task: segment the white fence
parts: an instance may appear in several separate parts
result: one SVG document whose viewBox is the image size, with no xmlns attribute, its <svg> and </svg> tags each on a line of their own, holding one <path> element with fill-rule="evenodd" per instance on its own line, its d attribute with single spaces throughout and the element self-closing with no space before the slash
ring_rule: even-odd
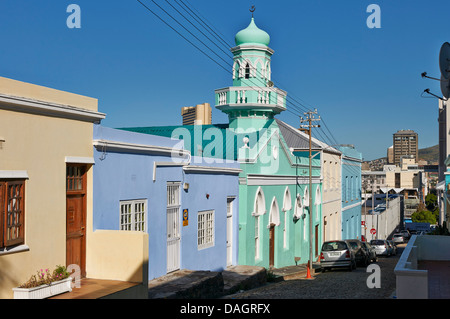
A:
<svg viewBox="0 0 450 319">
<path fill-rule="evenodd" d="M 388 208 L 384 211 L 378 214 L 374 215 L 369 214 L 363 215 L 361 217 L 363 223 L 362 228 L 362 235 L 364 235 L 369 242 L 373 239 L 385 239 L 391 236 L 400 223 L 401 202 L 399 197 L 392 199 L 388 202 Z M 371 233 L 372 228 L 377 232 Z"/>
</svg>

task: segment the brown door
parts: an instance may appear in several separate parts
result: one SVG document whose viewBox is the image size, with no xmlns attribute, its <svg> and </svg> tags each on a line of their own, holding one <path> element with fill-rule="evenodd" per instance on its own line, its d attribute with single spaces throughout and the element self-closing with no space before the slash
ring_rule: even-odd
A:
<svg viewBox="0 0 450 319">
<path fill-rule="evenodd" d="M 67 165 L 67 172 L 66 197 L 66 265 L 68 266 L 74 264 L 80 267 L 81 276 L 85 278 L 86 236 L 86 166 L 78 165 Z"/>
<path fill-rule="evenodd" d="M 272 224 L 269 229 L 269 267 L 274 267 L 274 259 L 275 233 L 275 225 Z"/>
</svg>

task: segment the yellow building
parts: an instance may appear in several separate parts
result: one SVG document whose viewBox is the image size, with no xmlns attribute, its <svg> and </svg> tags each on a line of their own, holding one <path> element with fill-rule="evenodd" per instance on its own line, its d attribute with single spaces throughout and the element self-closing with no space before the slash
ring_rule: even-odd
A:
<svg viewBox="0 0 450 319">
<path fill-rule="evenodd" d="M 82 276 L 92 275 L 127 280 L 113 273 L 120 265 L 115 265 L 109 269 L 101 271 L 101 262 L 116 261 L 112 256 L 120 259 L 120 254 L 104 247 L 118 239 L 117 233 L 92 232 L 93 200 L 92 196 L 93 164 L 93 125 L 105 118 L 105 114 L 98 112 L 98 103 L 97 99 L 0 77 L 0 282 L 0 298 L 13 298 L 12 288 L 18 286 L 26 281 L 40 269 L 53 269 L 58 265 L 77 265 Z M 145 246 L 145 238 L 138 238 L 137 242 Z M 138 254 L 142 261 L 142 249 Z M 142 280 L 143 273 L 137 279 Z"/>
<path fill-rule="evenodd" d="M 212 110 L 209 103 L 203 103 L 205 104 L 200 104 L 194 107 L 183 107 L 181 112 L 183 119 L 183 125 L 210 125 L 212 121 Z"/>
</svg>

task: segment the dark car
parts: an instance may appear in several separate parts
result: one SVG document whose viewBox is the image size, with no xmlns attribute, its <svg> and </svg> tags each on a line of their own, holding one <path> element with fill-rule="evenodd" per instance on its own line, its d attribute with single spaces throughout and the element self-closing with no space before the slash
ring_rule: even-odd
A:
<svg viewBox="0 0 450 319">
<path fill-rule="evenodd" d="M 368 253 L 369 257 L 369 261 L 372 262 L 377 262 L 378 260 L 378 259 L 375 248 L 370 245 L 370 244 L 366 242 L 362 242 L 363 246 L 366 250 Z"/>
<path fill-rule="evenodd" d="M 367 266 L 369 263 L 369 257 L 368 253 L 363 246 L 362 242 L 360 240 L 354 239 L 350 239 L 352 240 L 346 240 L 346 241 L 351 247 L 354 253 L 356 261 L 356 263 L 363 266 Z"/>
<path fill-rule="evenodd" d="M 350 271 L 356 268 L 356 262 L 354 254 L 350 246 L 346 241 L 340 240 L 336 240 L 334 241 L 328 241 L 323 243 L 320 256 L 320 264 L 323 272 L 324 270 L 333 268 L 338 267 L 345 267 Z"/>
</svg>

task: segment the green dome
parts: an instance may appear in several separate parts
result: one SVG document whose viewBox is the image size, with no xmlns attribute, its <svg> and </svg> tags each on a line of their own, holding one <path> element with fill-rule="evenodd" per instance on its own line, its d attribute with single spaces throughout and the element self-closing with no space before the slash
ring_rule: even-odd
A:
<svg viewBox="0 0 450 319">
<path fill-rule="evenodd" d="M 253 17 L 248 27 L 238 32 L 235 37 L 235 42 L 237 46 L 244 44 L 260 44 L 268 46 L 270 42 L 270 37 L 268 33 L 258 28 L 255 23 Z"/>
</svg>

